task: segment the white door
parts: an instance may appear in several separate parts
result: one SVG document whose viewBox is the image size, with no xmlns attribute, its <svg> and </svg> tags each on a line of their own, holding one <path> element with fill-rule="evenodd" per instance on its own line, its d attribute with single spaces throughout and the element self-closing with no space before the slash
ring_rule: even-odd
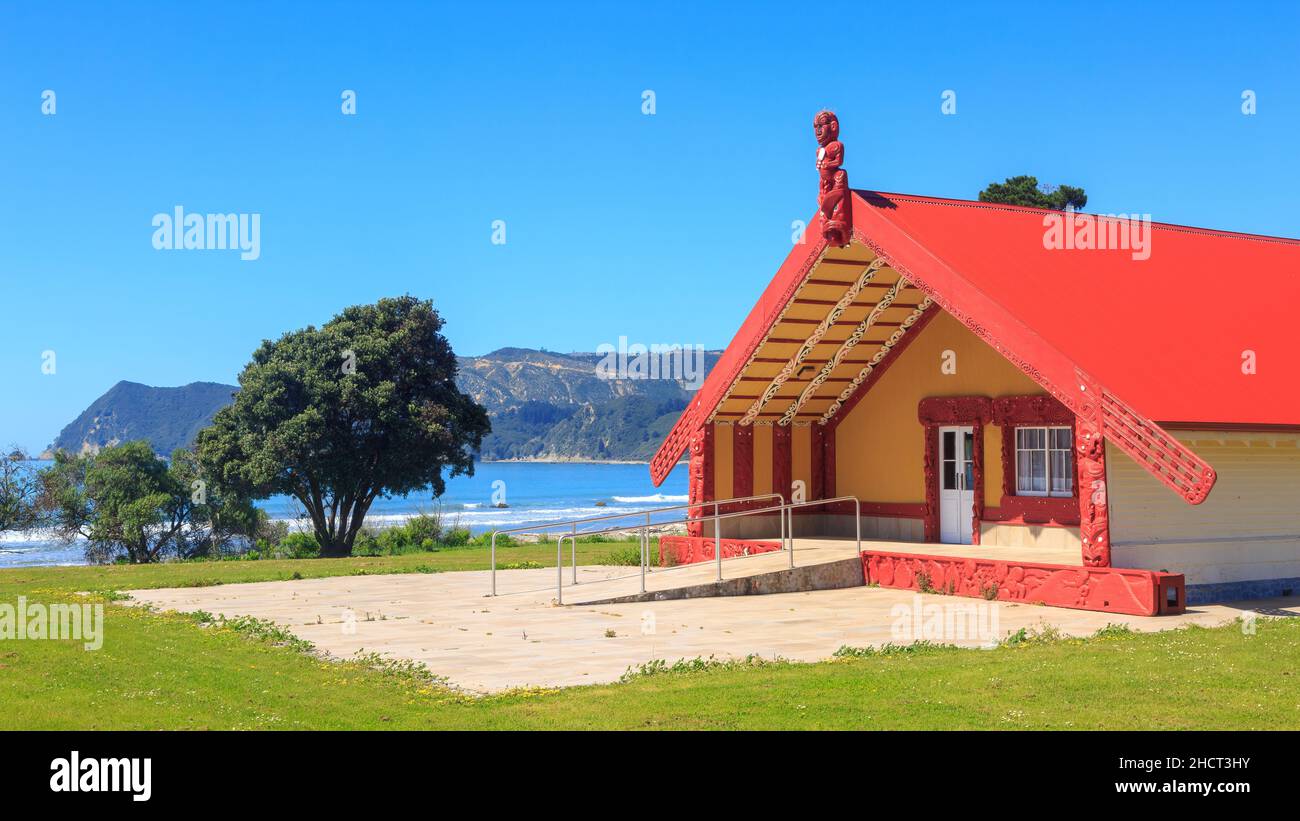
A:
<svg viewBox="0 0 1300 821">
<path fill-rule="evenodd" d="M 973 538 L 974 496 L 973 427 L 967 426 L 939 428 L 940 539 L 943 543 L 970 544 Z"/>
</svg>

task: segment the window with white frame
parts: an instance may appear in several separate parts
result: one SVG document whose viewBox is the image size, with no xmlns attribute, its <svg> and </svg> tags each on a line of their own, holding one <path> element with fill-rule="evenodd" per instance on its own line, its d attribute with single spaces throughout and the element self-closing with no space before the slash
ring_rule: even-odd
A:
<svg viewBox="0 0 1300 821">
<path fill-rule="evenodd" d="M 1066 497 L 1071 496 L 1073 492 L 1074 471 L 1071 427 L 1017 427 L 1015 431 L 1016 441 L 1016 495 Z"/>
</svg>

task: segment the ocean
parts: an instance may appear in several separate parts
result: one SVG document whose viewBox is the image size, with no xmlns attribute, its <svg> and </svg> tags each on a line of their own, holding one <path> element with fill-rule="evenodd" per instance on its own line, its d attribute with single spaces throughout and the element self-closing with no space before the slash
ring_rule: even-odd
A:
<svg viewBox="0 0 1300 821">
<path fill-rule="evenodd" d="M 660 488 L 653 487 L 646 464 L 493 462 L 477 464 L 474 477 L 461 476 L 448 481 L 444 495 L 436 500 L 428 491 L 375 501 L 367 517 L 367 526 L 380 527 L 397 524 L 418 513 L 440 511 L 448 524 L 458 524 L 479 533 L 588 516 L 628 514 L 628 518 L 615 521 L 610 525 L 633 525 L 643 522 L 646 511 L 687 502 L 687 472 L 684 465 L 673 471 Z M 0 532 L 0 567 L 84 564 L 84 544 L 66 544 L 40 532 Z M 274 519 L 295 521 L 299 505 L 290 497 L 274 497 L 257 503 Z M 656 522 L 679 520 L 683 511 L 651 517 Z M 494 501 L 503 498 L 507 508 L 494 507 Z"/>
</svg>

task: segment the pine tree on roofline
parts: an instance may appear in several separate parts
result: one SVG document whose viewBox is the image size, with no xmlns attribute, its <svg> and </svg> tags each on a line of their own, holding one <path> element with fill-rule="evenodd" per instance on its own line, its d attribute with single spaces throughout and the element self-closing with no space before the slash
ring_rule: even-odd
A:
<svg viewBox="0 0 1300 821">
<path fill-rule="evenodd" d="M 978 196 L 980 202 L 999 203 L 1056 210 L 1064 210 L 1069 207 L 1079 211 L 1086 206 L 1087 196 L 1083 188 L 1064 185 L 1057 186 L 1047 185 L 1040 185 L 1036 177 L 1028 175 L 1009 177 L 1004 183 L 990 183 Z"/>
</svg>

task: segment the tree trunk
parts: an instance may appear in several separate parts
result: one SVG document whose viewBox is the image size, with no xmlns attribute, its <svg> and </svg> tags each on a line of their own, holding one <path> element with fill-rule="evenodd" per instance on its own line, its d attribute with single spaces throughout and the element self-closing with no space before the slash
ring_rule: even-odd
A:
<svg viewBox="0 0 1300 821">
<path fill-rule="evenodd" d="M 318 539 L 321 543 L 320 556 L 323 558 L 341 558 L 350 557 L 352 550 L 351 545 L 329 543 L 327 540 L 320 540 L 318 535 Z"/>
</svg>

